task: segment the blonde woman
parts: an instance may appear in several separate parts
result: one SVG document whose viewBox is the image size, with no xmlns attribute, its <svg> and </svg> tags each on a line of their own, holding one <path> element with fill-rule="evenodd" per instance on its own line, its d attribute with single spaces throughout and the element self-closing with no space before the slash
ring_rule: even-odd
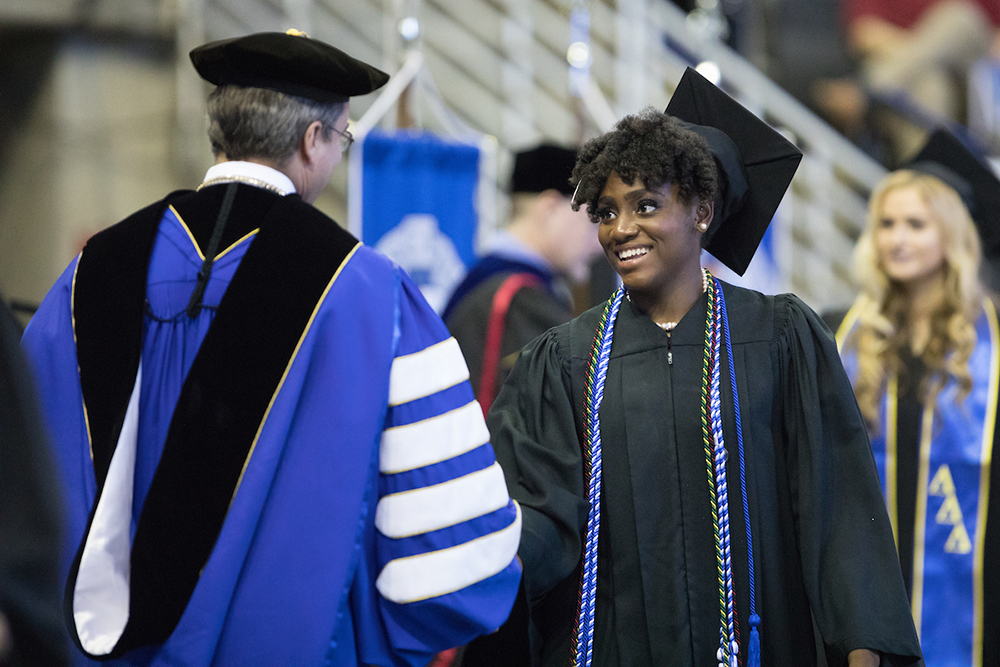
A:
<svg viewBox="0 0 1000 667">
<path fill-rule="evenodd" d="M 976 226 L 968 210 L 984 187 L 1000 188 L 1000 184 L 950 135 L 937 133 L 910 169 L 892 172 L 876 188 L 871 199 L 868 224 L 856 248 L 855 261 L 862 292 L 837 330 L 837 338 L 864 418 L 867 423 L 926 665 L 1000 665 L 1000 647 L 994 630 L 1000 626 L 1000 578 L 993 564 L 1000 555 L 1000 523 L 987 519 L 1000 515 L 1000 466 L 990 466 L 996 432 L 998 368 L 998 329 L 996 312 L 979 279 L 981 252 Z"/>
</svg>

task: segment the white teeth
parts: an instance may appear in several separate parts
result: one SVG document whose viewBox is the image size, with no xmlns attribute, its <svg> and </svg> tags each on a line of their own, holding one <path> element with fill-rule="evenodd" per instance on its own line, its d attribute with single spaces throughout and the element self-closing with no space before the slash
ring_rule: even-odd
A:
<svg viewBox="0 0 1000 667">
<path fill-rule="evenodd" d="M 649 248 L 633 248 L 617 252 L 617 254 L 620 260 L 626 260 L 642 256 L 649 252 Z"/>
</svg>

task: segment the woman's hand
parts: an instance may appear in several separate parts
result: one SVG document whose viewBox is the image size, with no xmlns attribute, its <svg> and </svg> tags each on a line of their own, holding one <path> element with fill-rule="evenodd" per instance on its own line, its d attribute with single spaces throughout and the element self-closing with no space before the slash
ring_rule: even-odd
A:
<svg viewBox="0 0 1000 667">
<path fill-rule="evenodd" d="M 857 649 L 850 652 L 848 656 L 848 667 L 878 667 L 880 663 L 880 658 L 878 653 L 867 649 Z"/>
</svg>

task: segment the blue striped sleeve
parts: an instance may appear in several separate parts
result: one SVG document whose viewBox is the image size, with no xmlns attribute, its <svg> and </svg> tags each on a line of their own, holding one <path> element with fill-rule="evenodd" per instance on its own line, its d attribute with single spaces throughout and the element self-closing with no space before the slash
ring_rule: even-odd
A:
<svg viewBox="0 0 1000 667">
<path fill-rule="evenodd" d="M 508 495 L 503 473 L 495 459 L 481 409 L 473 395 L 465 362 L 457 343 L 408 278 L 403 274 L 399 301 L 398 341 L 390 378 L 389 405 L 379 452 L 379 496 L 375 514 L 379 573 L 376 581 L 386 629 L 395 648 L 405 651 L 434 651 L 462 644 L 478 635 L 493 631 L 505 620 L 516 594 L 521 570 L 515 558 L 520 537 L 521 511 Z"/>
</svg>

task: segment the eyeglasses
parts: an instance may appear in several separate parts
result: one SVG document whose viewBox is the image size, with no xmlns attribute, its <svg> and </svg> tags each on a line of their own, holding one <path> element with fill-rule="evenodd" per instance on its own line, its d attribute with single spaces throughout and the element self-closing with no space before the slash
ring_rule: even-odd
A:
<svg viewBox="0 0 1000 667">
<path fill-rule="evenodd" d="M 355 140 L 354 136 L 345 127 L 345 130 L 341 131 L 331 126 L 331 129 L 339 135 L 340 146 L 342 153 L 346 153 Z"/>
</svg>

